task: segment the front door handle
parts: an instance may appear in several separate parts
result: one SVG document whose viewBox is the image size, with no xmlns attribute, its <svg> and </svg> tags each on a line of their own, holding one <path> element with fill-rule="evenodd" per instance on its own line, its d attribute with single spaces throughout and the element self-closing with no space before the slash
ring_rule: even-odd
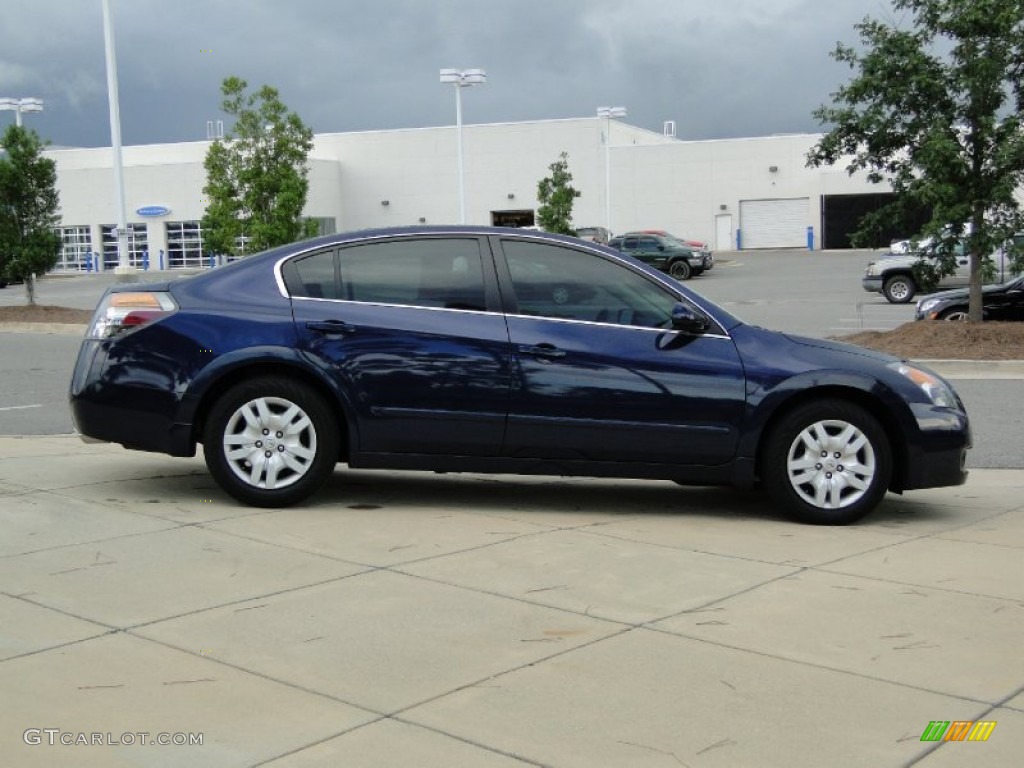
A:
<svg viewBox="0 0 1024 768">
<path fill-rule="evenodd" d="M 326 320 L 322 321 L 310 321 L 306 322 L 306 329 L 329 336 L 339 336 L 348 334 L 355 331 L 355 326 L 347 322 L 340 320 Z"/>
<path fill-rule="evenodd" d="M 519 346 L 518 351 L 523 354 L 546 359 L 556 359 L 566 357 L 566 352 L 548 343 L 542 343 L 542 344 L 530 346 Z"/>
</svg>

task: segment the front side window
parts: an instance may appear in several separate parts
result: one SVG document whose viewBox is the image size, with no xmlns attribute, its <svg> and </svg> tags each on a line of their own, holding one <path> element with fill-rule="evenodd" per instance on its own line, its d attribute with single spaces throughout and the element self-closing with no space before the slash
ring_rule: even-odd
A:
<svg viewBox="0 0 1024 768">
<path fill-rule="evenodd" d="M 673 308 L 681 299 L 647 277 L 595 254 L 539 243 L 504 240 L 503 247 L 517 303 L 516 313 L 523 315 L 658 328 L 670 328 Z"/>
</svg>

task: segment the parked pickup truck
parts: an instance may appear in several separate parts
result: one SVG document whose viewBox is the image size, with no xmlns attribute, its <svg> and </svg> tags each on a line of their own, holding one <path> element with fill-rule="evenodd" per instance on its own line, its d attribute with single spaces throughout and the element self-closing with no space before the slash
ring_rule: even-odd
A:
<svg viewBox="0 0 1024 768">
<path fill-rule="evenodd" d="M 882 293 L 889 302 L 898 304 L 907 303 L 923 288 L 914 274 L 914 265 L 925 259 L 938 265 L 938 257 L 929 251 L 927 240 L 919 244 L 919 250 L 902 253 L 890 252 L 883 255 L 879 259 L 868 264 L 862 282 L 865 291 Z M 942 278 L 935 286 L 926 286 L 931 290 L 961 287 L 969 284 L 969 258 L 963 242 L 955 246 L 956 269 L 953 274 Z M 986 282 L 1003 283 L 1015 274 L 1011 269 L 1011 256 L 1006 249 L 1000 249 L 990 256 L 996 269 L 994 279 Z M 1015 240 L 1024 243 L 1024 236 L 1018 235 Z"/>
</svg>

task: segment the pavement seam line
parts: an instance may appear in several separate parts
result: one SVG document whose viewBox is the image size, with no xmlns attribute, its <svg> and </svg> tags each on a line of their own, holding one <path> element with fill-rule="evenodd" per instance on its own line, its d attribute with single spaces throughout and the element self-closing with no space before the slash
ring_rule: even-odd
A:
<svg viewBox="0 0 1024 768">
<path fill-rule="evenodd" d="M 931 694 L 946 698 L 988 706 L 992 706 L 992 702 L 970 696 L 935 690 L 912 684 L 874 676 L 850 670 L 805 660 L 791 658 L 781 655 L 691 635 L 661 627 L 644 626 L 637 629 L 645 630 L 703 644 L 808 668 L 826 671 L 873 682 Z"/>
</svg>

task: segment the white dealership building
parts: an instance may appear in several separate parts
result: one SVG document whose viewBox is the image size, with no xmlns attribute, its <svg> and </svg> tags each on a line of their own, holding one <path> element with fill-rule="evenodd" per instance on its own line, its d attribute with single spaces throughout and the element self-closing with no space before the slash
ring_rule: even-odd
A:
<svg viewBox="0 0 1024 768">
<path fill-rule="evenodd" d="M 674 138 L 671 123 L 661 134 L 614 120 L 587 118 L 463 126 L 466 223 L 531 226 L 537 206 L 537 185 L 564 150 L 578 195 L 574 209 L 575 226 L 607 226 L 614 232 L 653 228 L 708 242 L 715 250 L 848 247 L 848 234 L 857 215 L 877 205 L 889 189 L 870 184 L 863 175 L 849 176 L 843 168 L 807 168 L 805 155 L 821 136 L 812 133 L 737 139 L 690 141 Z M 456 127 L 444 127 L 316 135 L 309 159 L 309 192 L 305 214 L 319 220 L 322 233 L 387 226 L 456 223 L 460 214 Z M 132 263 L 141 268 L 185 268 L 209 264 L 200 224 L 205 209 L 203 164 L 209 141 L 123 147 L 123 164 Z M 117 263 L 116 221 L 112 152 L 110 148 L 61 148 L 46 151 L 57 164 L 64 248 L 57 272 L 111 268 Z"/>
</svg>

